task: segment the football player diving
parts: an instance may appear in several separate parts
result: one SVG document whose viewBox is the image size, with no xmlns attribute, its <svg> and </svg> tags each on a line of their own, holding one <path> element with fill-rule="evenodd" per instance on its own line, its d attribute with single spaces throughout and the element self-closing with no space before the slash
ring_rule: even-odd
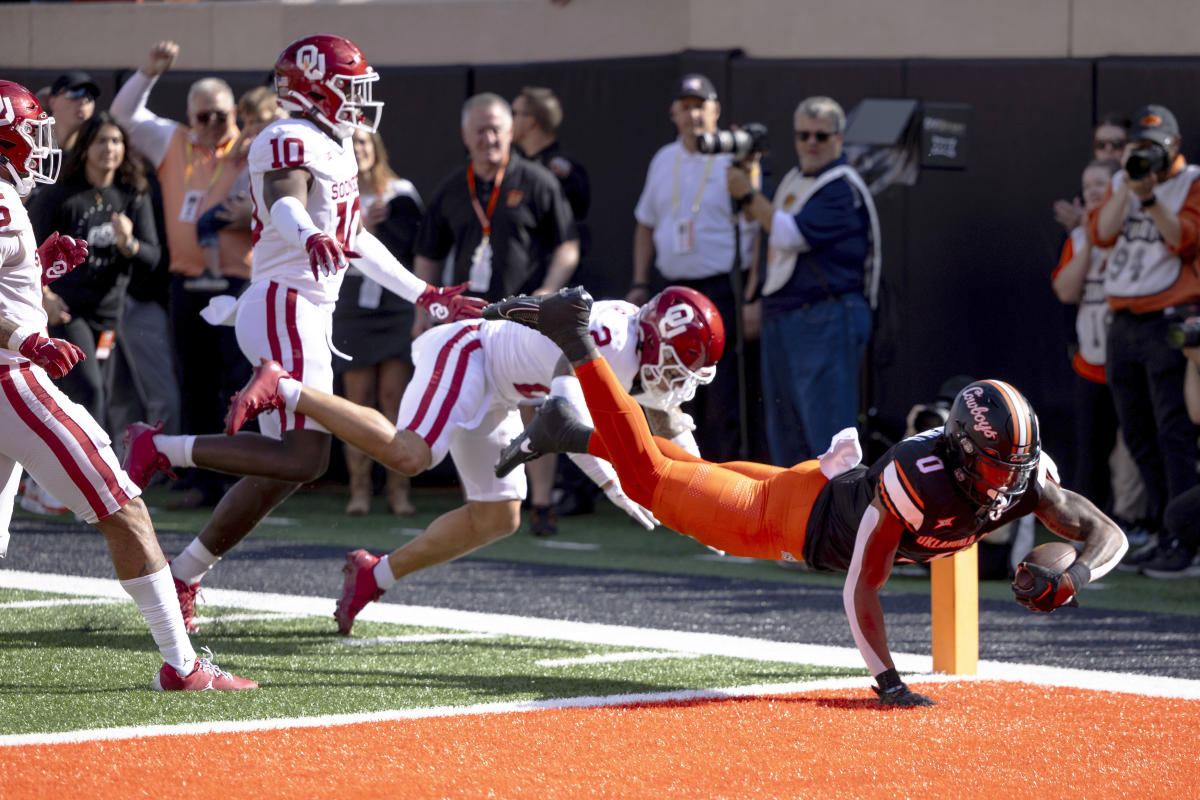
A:
<svg viewBox="0 0 1200 800">
<path fill-rule="evenodd" d="M 888 648 L 879 594 L 896 563 L 922 563 L 963 550 L 995 528 L 1032 512 L 1052 533 L 1084 545 L 1075 562 L 1061 573 L 1027 562 L 1017 568 L 1024 589 L 1013 588 L 1018 602 L 1034 611 L 1047 612 L 1072 601 L 1079 587 L 1110 572 L 1128 548 L 1123 531 L 1088 500 L 1059 486 L 1054 462 L 1041 450 L 1037 418 L 1025 397 L 1001 380 L 974 381 L 956 394 L 946 425 L 902 440 L 870 467 L 861 464 L 861 451 L 855 430 L 842 430 L 822 457 L 785 468 L 751 462 L 712 464 L 654 436 L 587 331 L 591 297 L 579 287 L 537 297 L 518 296 L 487 306 L 483 319 L 506 319 L 535 329 L 559 345 L 578 379 L 595 427 L 575 417 L 569 404 L 546 401 L 524 432 L 505 449 L 496 471 L 499 475 L 528 459 L 552 452 L 587 453 L 612 463 L 627 496 L 647 509 L 667 527 L 734 556 L 805 562 L 817 570 L 847 572 L 843 599 L 854 640 L 875 681 L 879 703 L 889 706 L 932 706 L 935 701 L 908 688 L 898 674 Z"/>
</svg>

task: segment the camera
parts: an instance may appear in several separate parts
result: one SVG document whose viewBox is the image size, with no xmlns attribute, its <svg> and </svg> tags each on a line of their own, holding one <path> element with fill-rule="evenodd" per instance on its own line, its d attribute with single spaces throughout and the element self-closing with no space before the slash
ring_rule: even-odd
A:
<svg viewBox="0 0 1200 800">
<path fill-rule="evenodd" d="M 735 161 L 741 161 L 753 154 L 764 152 L 767 148 L 768 131 L 765 125 L 758 123 L 748 123 L 735 130 L 725 130 L 702 134 L 697 139 L 697 148 L 703 154 L 732 154 Z"/>
<path fill-rule="evenodd" d="M 1169 157 L 1167 150 L 1159 144 L 1151 144 L 1132 151 L 1126 161 L 1124 168 L 1130 178 L 1135 180 L 1143 178 L 1152 173 L 1157 173 L 1165 169 L 1168 165 Z"/>
<path fill-rule="evenodd" d="M 1200 317 L 1193 317 L 1170 325 L 1166 336 L 1168 344 L 1177 349 L 1200 346 Z"/>
</svg>

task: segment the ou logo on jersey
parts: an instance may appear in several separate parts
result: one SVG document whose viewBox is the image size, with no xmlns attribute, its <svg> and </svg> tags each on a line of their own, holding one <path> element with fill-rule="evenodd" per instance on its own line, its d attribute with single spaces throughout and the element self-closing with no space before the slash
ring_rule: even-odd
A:
<svg viewBox="0 0 1200 800">
<path fill-rule="evenodd" d="M 663 315 L 659 323 L 660 333 L 665 339 L 670 339 L 687 331 L 691 323 L 695 318 L 695 310 L 689 305 L 680 303 L 670 307 Z"/>
<path fill-rule="evenodd" d="M 305 77 L 311 80 L 319 80 L 325 75 L 325 56 L 315 45 L 309 44 L 299 48 L 296 53 L 297 66 L 301 68 Z"/>
</svg>

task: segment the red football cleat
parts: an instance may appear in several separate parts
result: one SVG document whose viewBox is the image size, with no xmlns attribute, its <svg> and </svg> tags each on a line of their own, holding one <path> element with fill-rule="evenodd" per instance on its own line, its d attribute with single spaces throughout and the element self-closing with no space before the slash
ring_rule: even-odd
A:
<svg viewBox="0 0 1200 800">
<path fill-rule="evenodd" d="M 284 408 L 284 399 L 278 392 L 279 379 L 292 376 L 277 361 L 262 359 L 260 365 L 254 368 L 252 377 L 243 388 L 232 396 L 230 406 L 225 419 L 225 434 L 234 436 L 246 422 L 268 411 Z"/>
<path fill-rule="evenodd" d="M 167 458 L 157 451 L 152 438 L 163 430 L 163 421 L 153 426 L 139 421 L 126 427 L 124 438 L 124 457 L 122 468 L 139 487 L 144 489 L 156 473 L 163 472 L 173 480 L 178 480 L 177 476 L 171 469 L 171 465 Z"/>
<path fill-rule="evenodd" d="M 257 682 L 241 678 L 221 669 L 212 662 L 212 652 L 207 648 L 203 648 L 207 656 L 197 658 L 194 668 L 188 676 L 180 677 L 176 669 L 165 662 L 152 683 L 152 689 L 162 691 L 191 691 L 259 689 Z"/>
<path fill-rule="evenodd" d="M 185 627 L 188 633 L 198 633 L 200 629 L 195 621 L 195 603 L 201 587 L 198 582 L 190 585 L 185 583 L 177 578 L 173 578 L 176 591 Z"/>
<path fill-rule="evenodd" d="M 355 618 L 367 603 L 377 600 L 384 594 L 384 590 L 378 588 L 372 571 L 380 559 L 364 550 L 360 549 L 348 553 L 343 571 L 345 575 L 343 589 L 334 613 L 340 634 L 346 635 L 351 632 Z"/>
</svg>

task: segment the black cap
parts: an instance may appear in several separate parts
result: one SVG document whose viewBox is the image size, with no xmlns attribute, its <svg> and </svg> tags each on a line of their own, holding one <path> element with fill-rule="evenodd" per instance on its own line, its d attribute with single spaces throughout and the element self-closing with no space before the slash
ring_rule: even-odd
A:
<svg viewBox="0 0 1200 800">
<path fill-rule="evenodd" d="M 680 81 L 675 98 L 694 97 L 704 100 L 717 100 L 717 93 L 712 83 L 705 75 L 693 73 L 684 76 Z"/>
<path fill-rule="evenodd" d="M 1129 134 L 1130 141 L 1149 140 L 1165 147 L 1180 137 L 1179 127 L 1175 117 L 1171 111 L 1163 106 L 1152 104 L 1140 109 L 1134 114 Z"/>
<path fill-rule="evenodd" d="M 83 88 L 89 92 L 94 100 L 102 94 L 98 85 L 86 71 L 75 70 L 67 72 L 57 77 L 51 87 L 51 94 L 56 95 L 62 91 Z"/>
</svg>

